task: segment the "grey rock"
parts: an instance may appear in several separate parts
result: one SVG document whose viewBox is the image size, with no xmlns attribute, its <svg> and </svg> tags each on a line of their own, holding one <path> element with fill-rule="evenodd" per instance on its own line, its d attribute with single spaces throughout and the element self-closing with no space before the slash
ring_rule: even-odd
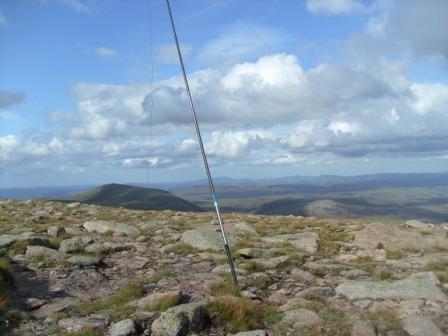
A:
<svg viewBox="0 0 448 336">
<path fill-rule="evenodd" d="M 319 316 L 314 312 L 310 310 L 300 308 L 292 310 L 286 312 L 283 318 L 280 323 L 282 324 L 286 324 L 298 329 L 301 328 L 306 327 L 319 326 L 322 322 Z"/>
<path fill-rule="evenodd" d="M 422 272 L 413 274 L 406 279 L 393 281 L 350 281 L 340 284 L 336 289 L 336 293 L 344 295 L 351 300 L 368 299 L 424 299 L 440 301 L 448 301 L 447 296 L 437 287 L 439 281 L 433 272 Z"/>
<path fill-rule="evenodd" d="M 389 249 L 404 249 L 408 248 L 425 250 L 433 247 L 444 246 L 448 246 L 448 238 L 442 235 L 423 235 L 422 233 L 415 231 L 405 230 L 398 225 L 390 223 L 371 223 L 361 230 L 355 233 L 355 238 L 353 242 L 355 245 L 363 249 L 375 249 L 380 243 Z"/>
<path fill-rule="evenodd" d="M 403 319 L 403 329 L 411 336 L 446 336 L 446 334 L 441 331 L 431 320 L 425 317 L 421 316 L 411 316 Z"/>
<path fill-rule="evenodd" d="M 88 221 L 83 224 L 83 226 L 86 230 L 90 232 L 95 232 L 104 234 L 110 232 L 121 234 L 124 234 L 128 236 L 134 237 L 139 235 L 140 231 L 133 227 L 127 225 L 115 223 L 110 221 Z"/>
<path fill-rule="evenodd" d="M 306 271 L 299 269 L 292 269 L 290 273 L 290 274 L 294 279 L 307 282 L 312 283 L 316 281 L 316 277 L 312 274 Z"/>
<path fill-rule="evenodd" d="M 137 331 L 137 327 L 135 323 L 132 319 L 125 319 L 113 324 L 108 330 L 109 336 L 128 336 L 135 335 Z"/>
<path fill-rule="evenodd" d="M 171 291 L 160 293 L 153 293 L 151 294 L 136 300 L 130 302 L 129 304 L 136 307 L 141 309 L 145 308 L 149 308 L 161 300 L 168 298 L 172 298 L 176 305 L 177 304 L 179 303 L 182 297 L 182 292 L 179 290 L 173 290 L 175 291 Z"/>
<path fill-rule="evenodd" d="M 377 336 L 377 334 L 371 322 L 357 318 L 356 318 L 352 320 L 352 327 L 351 336 Z"/>
<path fill-rule="evenodd" d="M 250 225 L 245 222 L 238 222 L 234 224 L 234 227 L 235 231 L 240 232 L 247 234 L 251 236 L 257 236 L 258 234 L 256 230 Z"/>
<path fill-rule="evenodd" d="M 59 251 L 63 253 L 66 253 L 79 252 L 84 250 L 84 244 L 81 238 L 79 237 L 75 237 L 67 239 L 66 239 L 61 242 L 59 247 Z"/>
<path fill-rule="evenodd" d="M 62 226 L 58 225 L 54 225 L 56 226 L 52 226 L 47 229 L 47 235 L 51 237 L 56 238 L 63 235 L 65 233 L 65 229 Z"/>
<path fill-rule="evenodd" d="M 110 320 L 108 317 L 100 315 L 91 315 L 87 317 L 74 317 L 61 319 L 58 323 L 58 326 L 66 331 L 71 332 L 75 332 L 80 331 L 86 327 L 98 328 L 99 329 L 104 329 L 110 324 Z"/>
<path fill-rule="evenodd" d="M 268 249 L 248 248 L 244 248 L 236 251 L 236 254 L 248 259 L 255 258 L 260 258 L 271 257 L 274 255 L 274 251 L 271 250 L 273 249 L 266 250 Z"/>
<path fill-rule="evenodd" d="M 75 255 L 71 257 L 66 260 L 72 264 L 80 266 L 93 266 L 98 264 L 102 261 L 101 260 L 100 258 L 95 256 L 81 255 Z"/>
<path fill-rule="evenodd" d="M 286 256 L 281 256 L 272 258 L 264 259 L 254 259 L 256 262 L 260 264 L 267 269 L 275 269 L 279 267 L 282 264 L 289 260 L 289 256 L 285 255 Z"/>
<path fill-rule="evenodd" d="M 42 246 L 28 246 L 27 245 L 26 256 L 30 258 L 35 257 L 41 257 L 48 260 L 56 261 L 60 259 L 61 259 L 61 255 L 58 251 Z"/>
<path fill-rule="evenodd" d="M 230 274 L 231 270 L 229 265 L 219 265 L 214 268 L 213 268 L 211 272 L 214 274 Z M 248 274 L 248 271 L 244 269 L 237 267 L 235 267 L 235 270 L 237 274 L 243 275 Z"/>
<path fill-rule="evenodd" d="M 266 237 L 262 238 L 263 241 L 270 244 L 281 244 L 288 243 L 290 244 L 300 251 L 306 252 L 311 254 L 316 253 L 319 245 L 319 235 L 314 232 L 303 232 L 305 233 L 293 234 L 286 234 L 270 237 Z"/>
<path fill-rule="evenodd" d="M 190 246 L 199 250 L 203 250 L 222 251 L 223 247 L 222 237 L 220 232 L 214 230 L 204 229 L 195 229 L 186 231 L 182 234 L 181 241 L 182 242 Z M 230 235 L 228 238 L 230 239 Z"/>
<path fill-rule="evenodd" d="M 173 307 L 162 313 L 160 317 L 153 322 L 151 330 L 153 336 L 182 336 L 186 335 L 191 331 L 199 332 L 205 328 L 209 322 L 209 317 L 204 304 L 195 302 Z"/>
<path fill-rule="evenodd" d="M 0 235 L 0 248 L 4 248 L 8 247 L 14 243 L 17 239 L 15 236 L 9 235 Z"/>
<path fill-rule="evenodd" d="M 44 305 L 46 302 L 45 300 L 36 298 L 28 298 L 25 303 L 27 309 L 29 310 L 33 310 L 38 308 Z"/>
<path fill-rule="evenodd" d="M 418 220 L 409 220 L 405 222 L 406 226 L 414 228 L 420 230 L 429 230 L 433 228 L 435 226 L 432 224 L 428 223 L 424 223 Z"/>
<path fill-rule="evenodd" d="M 73 202 L 66 205 L 68 208 L 76 208 L 80 207 L 80 202 Z"/>
<path fill-rule="evenodd" d="M 233 334 L 233 336 L 266 336 L 268 335 L 266 331 L 264 330 L 251 330 L 253 331 L 240 332 L 236 334 Z"/>
</svg>

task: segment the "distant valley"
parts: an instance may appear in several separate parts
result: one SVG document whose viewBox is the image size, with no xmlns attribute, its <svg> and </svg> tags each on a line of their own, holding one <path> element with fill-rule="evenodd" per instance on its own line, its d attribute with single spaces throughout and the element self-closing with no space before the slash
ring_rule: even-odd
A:
<svg viewBox="0 0 448 336">
<path fill-rule="evenodd" d="M 441 222 L 448 222 L 448 173 L 430 173 L 426 174 L 386 174 L 355 176 L 295 176 L 271 179 L 242 179 L 216 178 L 216 188 L 223 212 L 240 212 L 270 215 L 290 215 L 315 216 L 320 218 L 410 219 L 415 218 L 436 223 Z M 38 198 L 76 200 L 86 203 L 135 209 L 194 211 L 213 210 L 208 187 L 205 180 L 191 182 L 155 184 L 148 191 L 143 184 L 111 184 L 95 188 L 91 186 L 81 186 L 50 188 L 12 189 L 0 189 L 0 198 L 15 198 L 19 199 Z"/>
</svg>

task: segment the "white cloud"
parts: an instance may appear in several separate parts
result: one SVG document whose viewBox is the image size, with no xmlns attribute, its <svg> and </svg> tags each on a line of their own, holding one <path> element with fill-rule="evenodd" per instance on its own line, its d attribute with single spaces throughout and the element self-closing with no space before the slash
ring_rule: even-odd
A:
<svg viewBox="0 0 448 336">
<path fill-rule="evenodd" d="M 332 15 L 349 14 L 353 12 L 362 10 L 363 8 L 361 1 L 357 0 L 307 0 L 306 5 L 307 8 L 311 13 L 316 14 Z"/>
<path fill-rule="evenodd" d="M 1 9 L 0 10 L 0 27 L 2 27 L 6 25 L 7 23 L 6 17 L 4 15 Z"/>
<path fill-rule="evenodd" d="M 274 138 L 270 132 L 264 131 L 250 130 L 252 131 L 212 132 L 211 141 L 205 145 L 206 151 L 211 155 L 223 157 L 229 157 L 229 158 L 242 156 L 243 154 L 247 154 L 253 149 L 261 144 Z"/>
<path fill-rule="evenodd" d="M 161 63 L 170 64 L 175 64 L 179 63 L 177 51 L 175 44 L 165 44 L 157 46 L 155 51 L 156 61 Z M 190 55 L 193 49 L 191 45 L 182 43 L 180 45 L 181 52 L 183 57 L 186 57 Z"/>
<path fill-rule="evenodd" d="M 97 47 L 99 48 L 95 49 L 95 54 L 101 58 L 107 60 L 111 60 L 116 59 L 119 57 L 119 53 L 115 50 L 109 48 L 103 47 Z"/>
<path fill-rule="evenodd" d="M 445 110 L 448 105 L 448 85 L 413 82 L 407 77 L 405 68 L 399 63 L 382 60 L 350 65 L 325 63 L 305 71 L 294 55 L 275 54 L 263 57 L 256 61 L 237 64 L 226 70 L 207 69 L 190 74 L 191 86 L 207 151 L 214 166 L 230 164 L 265 165 L 282 165 L 311 164 L 317 156 L 359 157 L 368 155 L 391 156 L 444 155 L 448 150 L 448 115 Z M 80 83 L 72 86 L 71 95 L 77 108 L 75 113 L 53 112 L 47 118 L 68 130 L 22 139 L 12 135 L 0 139 L 2 166 L 36 165 L 54 167 L 73 165 L 77 167 L 144 167 L 148 161 L 147 129 L 149 113 L 153 113 L 153 137 L 149 164 L 157 168 L 178 169 L 189 167 L 200 160 L 190 113 L 181 77 L 176 77 L 158 82 L 153 85 L 154 110 L 150 109 L 148 102 L 151 85 L 111 85 L 96 83 Z"/>
<path fill-rule="evenodd" d="M 337 136 L 340 134 L 344 134 L 347 133 L 355 135 L 361 131 L 360 126 L 356 123 L 349 122 L 343 121 L 331 121 L 329 125 L 328 124 L 327 129 L 331 131 Z"/>
</svg>

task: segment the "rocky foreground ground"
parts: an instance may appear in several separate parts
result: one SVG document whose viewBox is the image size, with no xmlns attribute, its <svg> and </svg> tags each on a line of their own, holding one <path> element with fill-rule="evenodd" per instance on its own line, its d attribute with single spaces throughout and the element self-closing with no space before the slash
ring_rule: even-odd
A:
<svg viewBox="0 0 448 336">
<path fill-rule="evenodd" d="M 229 233 L 241 288 L 236 291 L 228 276 L 228 267 L 213 214 L 194 213 L 133 211 L 73 203 L 69 204 L 39 201 L 5 201 L 0 203 L 0 334 L 5 335 L 230 335 L 347 335 L 360 336 L 389 335 L 434 336 L 448 334 L 448 224 L 431 224 L 413 221 L 391 223 L 332 220 L 287 216 L 261 216 L 225 213 L 224 218 Z"/>
</svg>

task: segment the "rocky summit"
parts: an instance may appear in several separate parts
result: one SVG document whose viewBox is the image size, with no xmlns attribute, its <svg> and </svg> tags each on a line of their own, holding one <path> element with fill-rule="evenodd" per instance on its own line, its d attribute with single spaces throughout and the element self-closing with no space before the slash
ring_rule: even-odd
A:
<svg viewBox="0 0 448 336">
<path fill-rule="evenodd" d="M 328 336 L 427 336 L 448 335 L 448 225 L 425 223 L 416 220 L 402 221 L 320 220 L 313 217 L 279 216 L 261 216 L 246 214 L 223 214 L 240 284 L 239 288 L 233 287 L 219 229 L 212 213 L 131 210 L 76 203 L 2 200 L 0 204 L 0 334 L 18 336 L 36 335 L 107 336 L 152 335 L 157 336 L 212 335 L 265 336 L 269 335 Z"/>
</svg>

